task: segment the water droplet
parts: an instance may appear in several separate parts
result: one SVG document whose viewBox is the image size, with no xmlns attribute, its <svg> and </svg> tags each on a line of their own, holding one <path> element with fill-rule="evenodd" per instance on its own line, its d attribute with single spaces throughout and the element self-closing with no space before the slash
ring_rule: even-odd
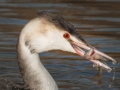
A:
<svg viewBox="0 0 120 90">
<path fill-rule="evenodd" d="M 93 63 L 93 67 L 96 67 L 95 63 L 94 65 Z"/>
<path fill-rule="evenodd" d="M 111 69 L 106 70 L 108 71 L 109 74 L 111 71 Z"/>
<path fill-rule="evenodd" d="M 113 86 L 110 84 L 109 87 L 110 88 Z"/>
<path fill-rule="evenodd" d="M 115 79 L 115 68 L 114 66 L 113 71 L 114 72 L 111 83 L 109 86 L 110 89 L 112 86 L 112 84 Z"/>
<path fill-rule="evenodd" d="M 114 64 L 117 62 L 115 61 L 111 62 Z"/>
<path fill-rule="evenodd" d="M 115 78 L 114 76 L 112 80 L 116 79 Z"/>
<path fill-rule="evenodd" d="M 112 80 L 116 79 L 115 78 L 115 67 L 112 69 L 114 70 L 114 74 Z"/>
</svg>

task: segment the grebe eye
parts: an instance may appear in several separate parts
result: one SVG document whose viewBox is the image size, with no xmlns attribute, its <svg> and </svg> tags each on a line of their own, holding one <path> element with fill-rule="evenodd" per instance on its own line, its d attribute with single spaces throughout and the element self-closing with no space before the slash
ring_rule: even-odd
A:
<svg viewBox="0 0 120 90">
<path fill-rule="evenodd" d="M 63 37 L 67 39 L 71 37 L 70 36 L 68 33 L 64 33 L 66 34 L 63 34 Z"/>
</svg>

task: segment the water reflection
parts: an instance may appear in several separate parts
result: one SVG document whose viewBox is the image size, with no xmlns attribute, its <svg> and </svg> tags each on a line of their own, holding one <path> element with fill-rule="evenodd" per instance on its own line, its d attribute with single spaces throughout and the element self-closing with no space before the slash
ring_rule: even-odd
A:
<svg viewBox="0 0 120 90">
<path fill-rule="evenodd" d="M 7 78 L 11 81 L 15 81 L 15 83 L 18 83 L 23 84 L 20 74 L 16 59 L 16 48 L 17 38 L 20 31 L 25 23 L 29 20 L 37 16 L 37 12 L 42 11 L 47 11 L 55 13 L 57 13 L 63 16 L 76 27 L 80 34 L 84 37 L 86 41 L 93 45 L 95 47 L 113 57 L 118 60 L 120 59 L 120 7 L 119 2 L 111 2 L 106 0 L 106 2 L 100 2 L 99 0 L 79 1 L 73 1 L 76 2 L 80 2 L 78 3 L 59 3 L 55 4 L 51 3 L 39 3 L 42 2 L 46 2 L 41 0 L 40 1 L 36 0 L 35 1 L 29 0 L 22 1 L 20 0 L 15 1 L 13 0 L 1 0 L 0 7 L 0 61 L 0 76 L 3 76 Z M 96 84 L 95 78 L 91 78 L 98 73 L 96 69 L 92 67 L 92 63 L 74 54 L 69 53 L 61 51 L 52 51 L 44 53 L 40 54 L 42 61 L 46 67 L 52 75 L 56 81 L 60 89 L 61 90 L 97 90 L 116 90 L 120 88 L 120 83 L 119 85 L 120 79 L 120 65 L 114 65 L 110 63 L 108 63 L 112 68 L 116 67 L 116 77 L 113 83 L 112 82 L 112 87 L 108 87 L 110 86 L 113 75 L 113 72 L 109 73 L 108 73 L 104 71 L 102 74 L 102 80 L 101 82 L 101 77 L 97 78 L 96 79 L 100 82 L 97 84 L 102 84 L 99 88 Z M 71 2 L 67 0 L 63 1 L 59 0 L 54 1 L 57 2 Z"/>
</svg>

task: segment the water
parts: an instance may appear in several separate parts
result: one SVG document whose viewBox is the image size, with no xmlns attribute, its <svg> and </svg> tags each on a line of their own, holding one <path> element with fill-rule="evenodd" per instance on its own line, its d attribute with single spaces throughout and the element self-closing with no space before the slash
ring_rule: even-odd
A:
<svg viewBox="0 0 120 90">
<path fill-rule="evenodd" d="M 18 1 L 10 0 L 1 0 L 0 3 L 0 77 L 2 77 L 0 84 L 1 85 L 0 90 L 12 90 L 11 86 L 14 86 L 13 90 L 18 90 L 14 87 L 19 87 L 19 85 L 23 84 L 19 70 L 17 62 L 16 49 L 17 38 L 19 34 L 25 23 L 31 19 L 36 17 L 38 11 L 47 11 L 57 13 L 61 15 L 66 19 L 73 24 L 86 41 L 90 43 L 91 45 L 113 57 L 114 58 L 119 61 L 120 59 L 120 4 L 119 0 L 91 0 L 81 1 L 77 0 L 71 1 L 65 0 L 61 1 L 59 0 L 55 0 L 55 2 L 66 2 L 64 3 L 53 3 L 49 1 L 45 3 L 44 4 L 45 0 L 39 0 L 41 1 L 35 0 L 23 0 L 25 1 L 17 0 Z M 105 71 L 103 73 L 101 78 L 96 77 L 97 71 L 94 67 L 93 69 L 92 63 L 74 54 L 61 51 L 49 51 L 51 52 L 41 53 L 40 56 L 42 60 L 42 61 L 45 66 L 49 71 L 57 83 L 60 90 L 119 90 L 120 86 L 120 66 L 119 64 L 115 64 L 109 63 L 107 64 L 112 68 L 116 67 L 115 68 L 115 78 L 111 85 L 112 77 L 114 76 L 114 72 L 109 73 Z M 7 86 L 7 89 L 3 89 L 6 88 Z"/>
</svg>

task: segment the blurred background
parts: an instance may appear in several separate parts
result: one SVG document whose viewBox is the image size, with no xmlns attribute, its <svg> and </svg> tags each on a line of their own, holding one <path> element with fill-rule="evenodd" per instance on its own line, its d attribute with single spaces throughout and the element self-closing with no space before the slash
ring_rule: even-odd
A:
<svg viewBox="0 0 120 90">
<path fill-rule="evenodd" d="M 50 0 L 15 0 L 0 0 L 0 77 L 4 78 L 2 82 L 0 79 L 0 86 L 1 84 L 5 87 L 8 86 L 10 87 L 2 90 L 12 90 L 9 88 L 14 87 L 10 84 L 23 84 L 19 70 L 19 68 L 17 62 L 16 49 L 17 39 L 20 32 L 24 25 L 30 20 L 38 16 L 37 12 L 46 11 L 56 13 L 62 16 L 67 20 L 74 25 L 78 32 L 83 36 L 86 41 L 99 50 L 106 53 L 114 58 L 119 61 L 120 59 L 120 0 Z M 41 53 L 40 56 L 42 62 L 51 74 L 57 83 L 58 86 L 60 90 L 120 90 L 120 67 L 119 63 L 114 65 L 110 62 L 107 64 L 112 68 L 116 67 L 115 68 L 115 79 L 113 82 L 112 79 L 114 72 L 109 73 L 106 71 L 103 72 L 102 77 L 102 81 L 96 81 L 100 79 L 96 79 L 92 78 L 97 74 L 97 69 L 93 68 L 93 64 L 87 60 L 76 55 L 71 53 L 60 51 L 51 51 L 49 52 Z M 0 90 L 2 88 L 4 87 L 0 87 Z M 6 80 L 7 78 L 8 82 Z"/>
</svg>

